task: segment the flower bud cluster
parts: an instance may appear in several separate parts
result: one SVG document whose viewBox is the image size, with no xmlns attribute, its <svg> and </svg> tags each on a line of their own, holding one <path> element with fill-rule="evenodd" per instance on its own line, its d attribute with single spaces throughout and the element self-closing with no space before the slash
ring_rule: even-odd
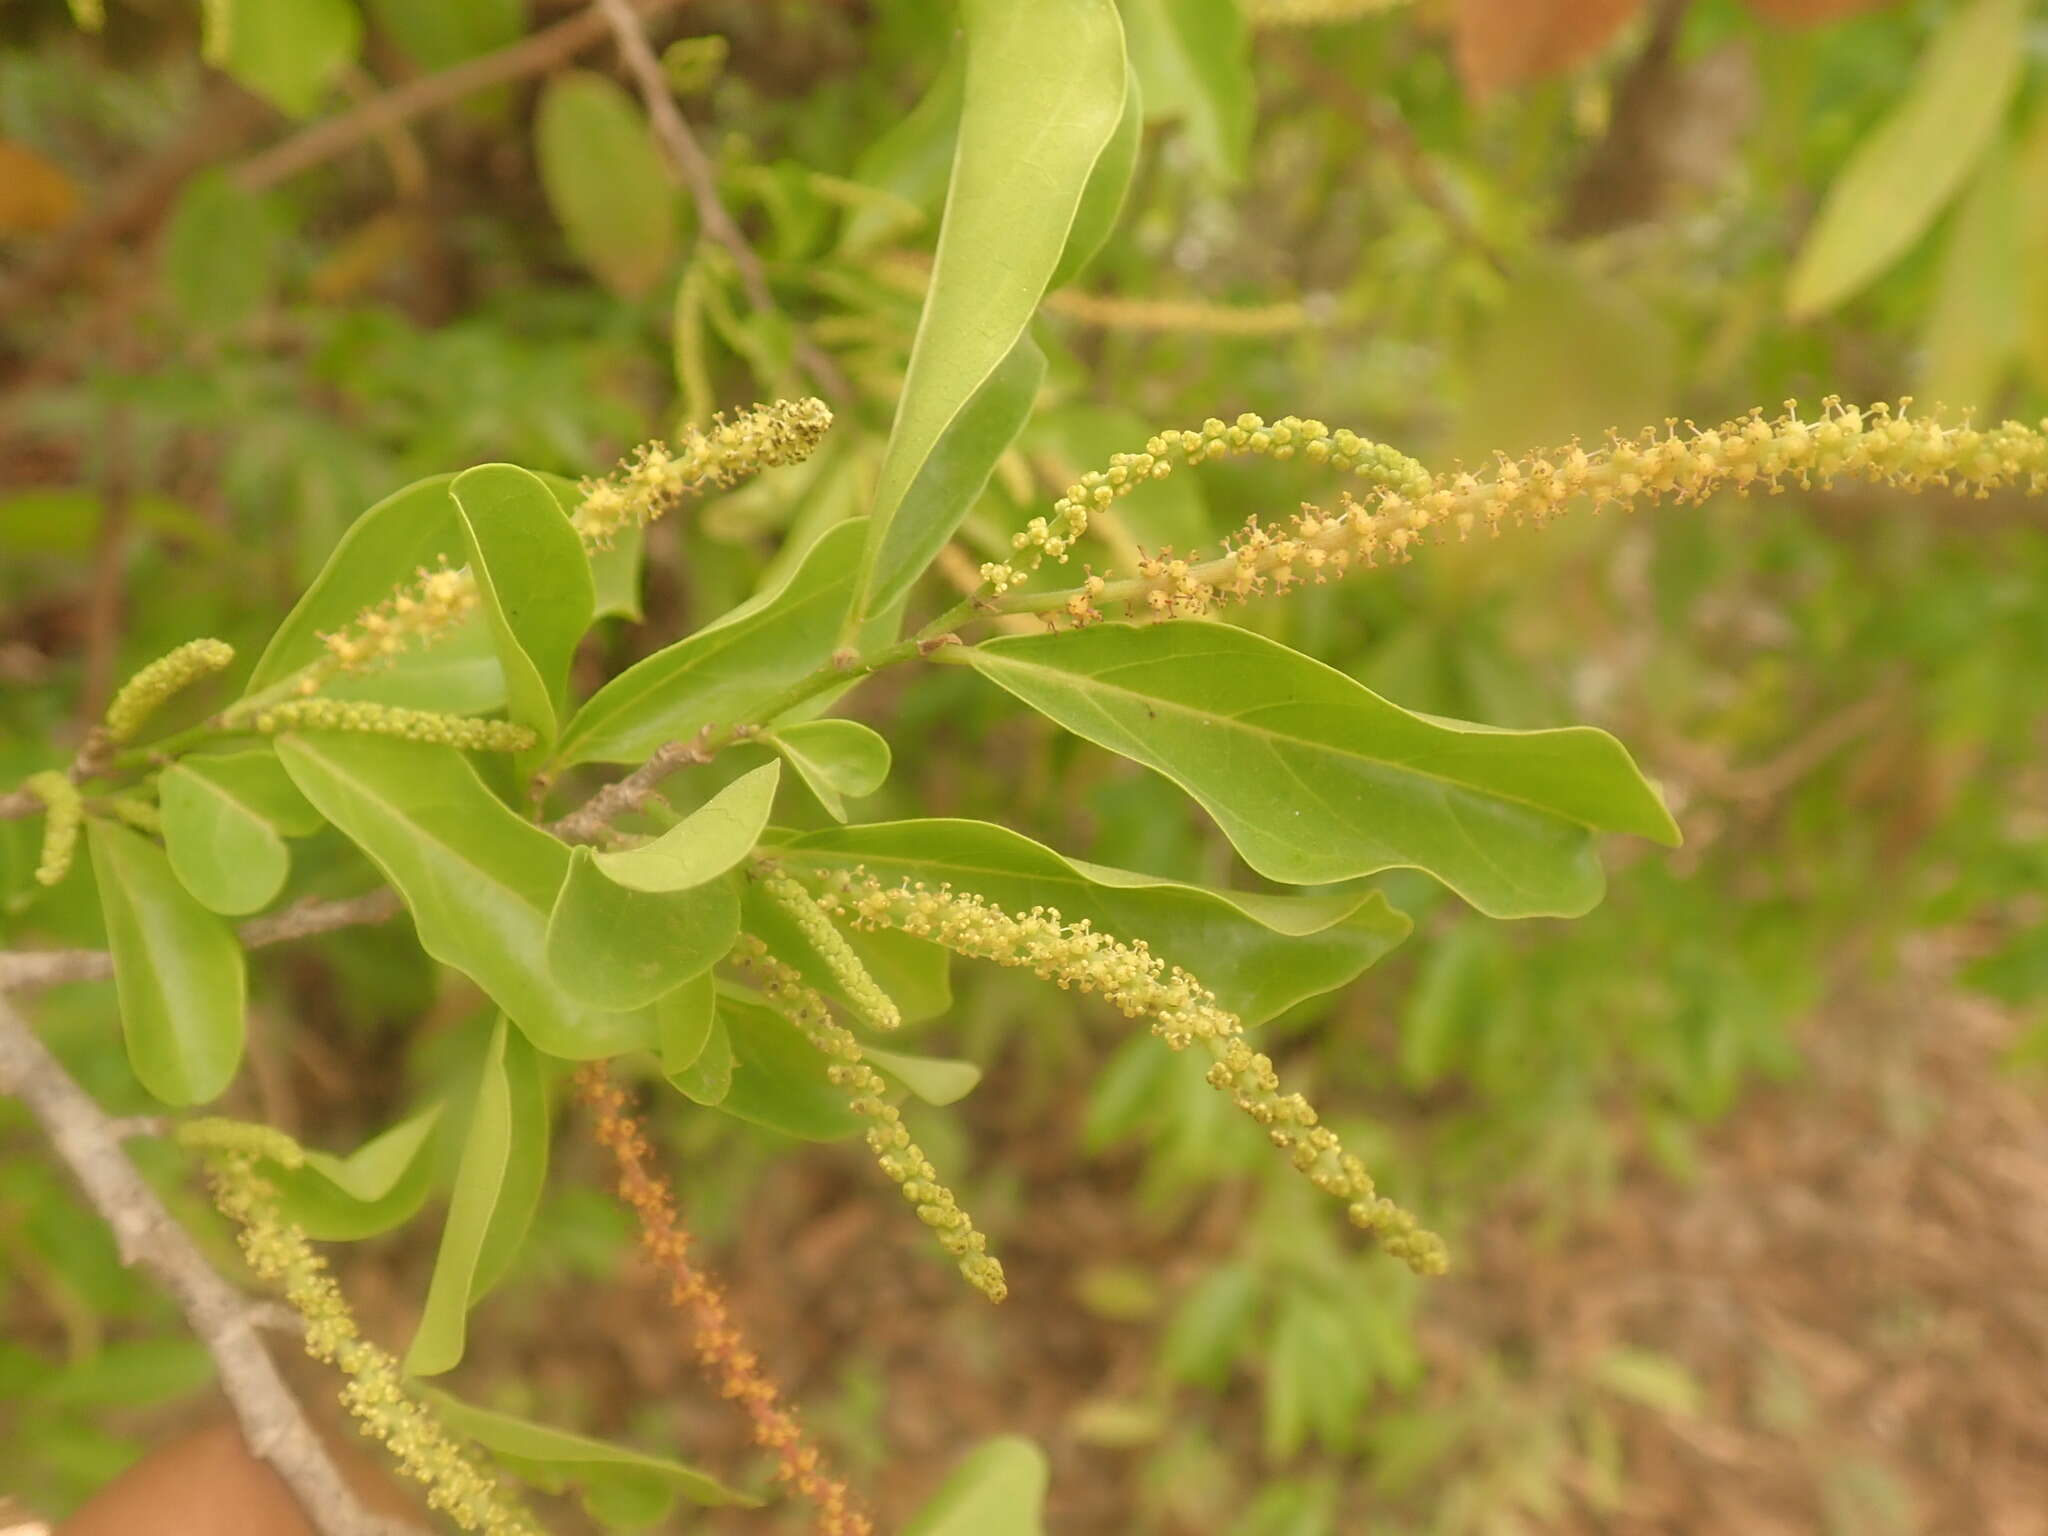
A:
<svg viewBox="0 0 2048 1536">
<path fill-rule="evenodd" d="M 1774 494 L 1851 479 L 1918 491 L 1937 485 L 1980 498 L 1996 488 L 2017 485 L 2037 494 L 2048 487 L 2048 432 L 2010 420 L 1992 429 L 1948 425 L 1879 403 L 1865 410 L 1830 397 L 1816 420 L 1803 419 L 1789 401 L 1784 415 L 1767 419 L 1760 410 L 1709 429 L 1672 423 L 1589 450 L 1577 443 L 1519 460 L 1502 459 L 1486 479 L 1462 470 L 1435 476 L 1419 486 L 1386 486 L 1364 502 L 1345 495 L 1336 513 L 1309 504 L 1287 525 L 1250 523 L 1218 559 L 1195 563 L 1162 557 L 1143 560 L 1134 579 L 1093 583 L 1074 594 L 1068 610 L 1081 619 L 1096 617 L 1096 600 L 1126 601 L 1161 617 L 1194 616 L 1223 604 L 1343 575 L 1351 569 L 1406 562 L 1424 539 L 1464 538 L 1528 520 L 1540 526 L 1582 496 L 1596 509 L 1660 501 L 1698 502 L 1719 491 Z"/>
<path fill-rule="evenodd" d="M 583 500 L 571 519 L 587 543 L 604 548 L 621 528 L 655 521 L 688 494 L 730 484 L 766 469 L 801 462 L 813 453 L 833 421 L 829 407 L 814 397 L 757 405 L 729 420 L 720 412 L 706 431 L 690 427 L 673 446 L 654 441 L 641 446 L 611 478 L 584 482 Z"/>
<path fill-rule="evenodd" d="M 106 806 L 118 820 L 138 831 L 152 836 L 161 834 L 163 821 L 157 804 L 129 795 L 111 797 Z"/>
<path fill-rule="evenodd" d="M 1008 1294 L 1002 1264 L 987 1252 L 987 1239 L 958 1205 L 950 1189 L 938 1181 L 937 1170 L 910 1137 L 899 1110 L 885 1100 L 888 1083 L 864 1060 L 858 1039 L 833 1019 L 823 997 L 806 985 L 795 970 L 772 956 L 760 939 L 744 934 L 733 957 L 757 977 L 766 996 L 829 1062 L 828 1080 L 848 1093 L 850 1109 L 870 1123 L 865 1138 L 879 1165 L 952 1257 L 971 1286 L 999 1304 Z"/>
<path fill-rule="evenodd" d="M 464 1530 L 495 1536 L 540 1536 L 540 1528 L 483 1464 L 427 1407 L 406 1393 L 397 1360 L 363 1337 L 343 1294 L 300 1228 L 282 1219 L 275 1188 L 257 1171 L 257 1157 L 268 1153 L 251 1145 L 233 1151 L 217 1145 L 208 1154 L 214 1204 L 239 1227 L 238 1242 L 254 1274 L 281 1291 L 288 1305 L 305 1321 L 305 1350 L 315 1359 L 335 1366 L 348 1378 L 339 1398 L 365 1434 L 383 1444 L 403 1473 L 426 1485 L 426 1501 Z"/>
<path fill-rule="evenodd" d="M 667 1182 L 649 1171 L 654 1155 L 641 1123 L 629 1112 L 626 1093 L 611 1079 L 603 1062 L 591 1061 L 578 1067 L 575 1079 L 579 1096 L 593 1113 L 593 1134 L 599 1145 L 612 1154 L 618 1173 L 617 1190 L 637 1219 L 643 1253 L 669 1279 L 668 1301 L 688 1316 L 696 1357 L 724 1395 L 747 1415 L 752 1440 L 774 1458 L 775 1476 L 784 1486 L 813 1504 L 816 1536 L 873 1536 L 874 1526 L 813 1446 L 734 1322 L 719 1282 L 690 1258 L 691 1234 L 682 1224 Z"/>
<path fill-rule="evenodd" d="M 450 569 L 444 556 L 436 569 L 418 568 L 415 579 L 379 603 L 362 611 L 350 628 L 320 636 L 327 651 L 326 666 L 317 667 L 299 680 L 300 693 L 311 694 L 334 671 L 358 672 L 392 660 L 415 646 L 429 647 L 477 609 L 480 599 L 474 576 L 468 569 Z"/>
<path fill-rule="evenodd" d="M 84 814 L 82 796 L 68 776 L 60 770 L 42 770 L 28 777 L 24 786 L 42 801 L 45 807 L 44 827 L 35 879 L 44 886 L 53 886 L 61 882 L 71 867 Z"/>
<path fill-rule="evenodd" d="M 1243 1040 L 1241 1021 L 1186 972 L 1153 954 L 1143 942 L 1126 943 L 1094 929 L 1088 921 L 1066 924 L 1056 909 L 1041 907 L 1013 916 L 976 895 L 907 882 L 893 889 L 857 870 L 827 874 L 825 906 L 863 927 L 892 927 L 968 956 L 1024 968 L 1062 987 L 1101 995 L 1127 1017 L 1149 1019 L 1151 1030 L 1176 1051 L 1198 1042 L 1212 1059 L 1206 1079 L 1266 1131 L 1268 1137 L 1315 1186 L 1346 1203 L 1349 1219 L 1419 1274 L 1440 1274 L 1448 1267 L 1442 1239 L 1418 1226 L 1413 1214 L 1377 1194 L 1372 1178 L 1299 1093 L 1283 1093 L 1271 1061 Z"/>
<path fill-rule="evenodd" d="M 1140 485 L 1169 476 L 1181 464 L 1194 465 L 1235 455 L 1254 454 L 1285 460 L 1299 456 L 1309 462 L 1351 472 L 1386 491 L 1415 494 L 1430 485 L 1430 475 L 1417 461 L 1342 428 L 1333 432 L 1322 422 L 1288 415 L 1268 426 L 1259 415 L 1243 414 L 1230 424 L 1212 417 L 1198 430 L 1165 432 L 1150 439 L 1141 453 L 1113 455 L 1108 470 L 1087 472 L 1055 503 L 1051 518 L 1037 517 L 1011 539 L 1015 553 L 1009 562 L 984 564 L 982 580 L 998 595 L 1026 581 L 1047 556 L 1064 563 L 1073 544 L 1086 532 L 1091 518 Z"/>
<path fill-rule="evenodd" d="M 226 668 L 235 659 L 234 647 L 219 639 L 203 638 L 187 642 L 141 669 L 123 685 L 110 703 L 104 717 L 104 727 L 111 742 L 120 743 L 128 740 L 167 699 L 199 678 Z"/>
<path fill-rule="evenodd" d="M 765 894 L 788 915 L 829 970 L 862 1022 L 875 1030 L 892 1031 L 902 1023 L 901 1010 L 872 977 L 848 941 L 801 883 L 773 865 L 762 865 L 755 872 Z"/>
<path fill-rule="evenodd" d="M 393 736 L 470 750 L 517 752 L 533 747 L 537 739 L 529 728 L 506 721 L 475 719 L 370 702 L 312 698 L 283 702 L 257 713 L 253 728 L 266 734 L 294 730 L 333 730 Z"/>
</svg>

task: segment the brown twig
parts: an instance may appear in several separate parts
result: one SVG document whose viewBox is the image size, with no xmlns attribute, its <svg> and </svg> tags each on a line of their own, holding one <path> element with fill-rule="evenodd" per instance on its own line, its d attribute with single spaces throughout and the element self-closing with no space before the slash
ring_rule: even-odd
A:
<svg viewBox="0 0 2048 1536">
<path fill-rule="evenodd" d="M 725 248 L 732 258 L 750 306 L 765 316 L 779 312 L 761 263 L 720 198 L 712 165 L 696 140 L 674 99 L 661 65 L 629 0 L 595 0 L 595 8 L 609 25 L 637 87 L 674 176 L 692 195 L 704 233 Z M 851 398 L 850 386 L 836 365 L 799 330 L 794 333 L 793 355 L 826 398 L 842 402 Z"/>
<path fill-rule="evenodd" d="M 239 163 L 231 173 L 236 184 L 246 191 L 260 191 L 285 181 L 409 120 L 493 87 L 545 72 L 601 40 L 607 34 L 608 20 L 586 10 L 501 49 L 466 61 L 444 71 L 415 80 L 314 125 Z M 679 7 L 685 0 L 631 0 L 641 16 L 656 16 Z"/>
<path fill-rule="evenodd" d="M 610 822 L 623 815 L 639 810 L 654 796 L 661 781 L 685 766 L 708 763 L 713 755 L 707 746 L 708 729 L 691 742 L 673 741 L 662 746 L 647 761 L 627 775 L 597 791 L 581 806 L 549 825 L 549 830 L 562 840 L 571 843 L 592 843 Z"/>
<path fill-rule="evenodd" d="M 121 1144 L 122 1124 L 109 1118 L 40 1041 L 26 1021 L 0 996 L 0 1088 L 21 1099 L 115 1237 L 124 1263 L 149 1271 L 172 1296 L 190 1327 L 212 1358 L 249 1450 L 277 1472 L 321 1536 L 400 1536 L 417 1528 L 367 1511 L 346 1483 L 279 1374 L 257 1332 L 259 1315 L 250 1301 L 217 1273 L 133 1166 Z"/>
</svg>

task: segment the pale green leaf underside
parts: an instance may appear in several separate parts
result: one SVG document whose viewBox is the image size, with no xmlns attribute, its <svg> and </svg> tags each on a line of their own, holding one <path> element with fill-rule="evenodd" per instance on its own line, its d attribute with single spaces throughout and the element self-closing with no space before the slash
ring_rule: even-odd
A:
<svg viewBox="0 0 2048 1536">
<path fill-rule="evenodd" d="M 597 871 L 589 849 L 577 848 L 549 921 L 546 936 L 548 968 L 565 991 L 594 1007 L 622 1011 L 646 1007 L 711 966 L 730 950 L 739 932 L 739 903 L 731 879 L 718 879 L 670 892 L 648 892 L 619 885 Z"/>
<path fill-rule="evenodd" d="M 159 805 L 166 850 L 177 878 L 211 911 L 229 915 L 247 914 L 268 905 L 283 886 L 290 867 L 284 837 L 316 831 L 320 818 L 297 791 L 271 751 L 265 750 L 212 756 L 190 756 L 164 770 L 159 782 Z"/>
</svg>

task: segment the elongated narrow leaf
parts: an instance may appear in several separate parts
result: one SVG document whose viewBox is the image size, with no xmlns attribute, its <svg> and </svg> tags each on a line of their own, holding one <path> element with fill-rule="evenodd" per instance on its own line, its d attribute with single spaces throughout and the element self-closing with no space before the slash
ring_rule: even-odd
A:
<svg viewBox="0 0 2048 1536">
<path fill-rule="evenodd" d="M 861 612 L 880 613 L 902 595 L 954 531 L 1004 444 L 999 429 L 1022 425 L 1018 402 L 1027 383 L 1035 388 L 1032 354 L 1019 352 L 1027 325 L 1061 260 L 1091 176 L 1122 118 L 1127 74 L 1121 25 L 1111 0 L 968 0 L 963 9 L 967 40 L 965 91 L 951 179 L 930 285 L 892 435 L 878 478 Z M 952 460 L 945 474 L 927 471 L 935 455 Z M 963 439 L 955 446 L 945 441 L 958 427 Z"/>
<path fill-rule="evenodd" d="M 588 1502 L 614 1508 L 613 1499 L 629 1498 L 640 1516 L 630 1523 L 641 1527 L 663 1521 L 677 1496 L 704 1506 L 757 1506 L 761 1501 L 692 1466 L 470 1405 L 429 1386 L 420 1391 L 445 1424 L 478 1443 L 532 1484 L 557 1494 L 573 1487 L 583 1492 Z"/>
<path fill-rule="evenodd" d="M 609 288 L 627 298 L 643 298 L 672 267 L 677 247 L 679 193 L 665 170 L 639 106 L 617 82 L 591 71 L 571 70 L 556 74 L 545 87 L 536 121 L 536 147 L 542 182 L 550 205 L 574 253 Z"/>
<path fill-rule="evenodd" d="M 595 868 L 614 883 L 638 892 L 673 893 L 702 885 L 733 869 L 754 848 L 767 824 L 779 780 L 780 764 L 773 761 L 740 776 L 661 836 L 637 848 L 594 855 Z"/>
<path fill-rule="evenodd" d="M 433 1160 L 427 1153 L 444 1106 L 436 1103 L 376 1136 L 345 1158 L 308 1148 L 303 1166 L 296 1169 L 270 1168 L 265 1174 L 277 1188 L 286 1217 L 317 1241 L 354 1241 L 392 1229 L 410 1219 L 419 1210 L 431 1188 Z"/>
<path fill-rule="evenodd" d="M 890 886 L 905 880 L 971 892 L 1013 912 L 1052 907 L 1068 922 L 1085 921 L 1126 941 L 1143 941 L 1158 955 L 1187 969 L 1249 1023 L 1262 1022 L 1305 998 L 1342 986 L 1403 940 L 1411 924 L 1376 892 L 1357 890 L 1289 896 L 1213 890 L 1069 859 L 1015 832 L 986 823 L 949 818 L 854 826 L 796 837 L 777 845 L 792 868 L 862 869 Z"/>
<path fill-rule="evenodd" d="M 732 879 L 720 879 L 672 892 L 651 893 L 624 887 L 599 872 L 587 848 L 577 848 L 549 920 L 546 937 L 548 971 L 564 990 L 592 1006 L 617 1011 L 643 1008 L 710 967 L 730 950 L 739 932 L 739 902 Z"/>
<path fill-rule="evenodd" d="M 779 1011 L 721 987 L 718 1009 L 733 1056 L 730 1085 L 716 1107 L 734 1117 L 794 1138 L 818 1141 L 840 1140 L 859 1131 L 865 1123 L 849 1109 L 846 1092 L 830 1082 L 826 1074 L 831 1065 Z"/>
<path fill-rule="evenodd" d="M 471 764 L 454 748 L 331 732 L 280 737 L 278 754 L 306 797 L 371 858 L 405 899 L 427 953 L 473 978 L 544 1053 L 574 1059 L 608 1056 L 649 1042 L 653 1023 L 647 1016 L 594 1009 L 566 992 L 550 975 L 545 959 L 547 921 L 571 861 L 568 847 L 509 811 L 482 783 Z"/>
<path fill-rule="evenodd" d="M 160 811 L 167 855 L 180 881 L 210 910 L 231 916 L 253 912 L 269 904 L 283 886 L 290 867 L 284 838 L 311 834 L 320 824 L 319 816 L 292 783 L 273 752 L 266 750 L 186 758 L 164 770 L 160 779 Z"/>
<path fill-rule="evenodd" d="M 640 762 L 669 740 L 686 739 L 706 724 L 755 722 L 763 705 L 830 661 L 852 601 L 866 520 L 841 523 L 822 534 L 784 584 L 755 598 L 687 638 L 647 658 L 613 679 L 587 702 L 566 727 L 556 753 L 559 762 Z"/>
<path fill-rule="evenodd" d="M 1795 319 L 1819 314 L 1850 297 L 1883 272 L 1916 243 L 1957 190 L 1998 132 L 2017 84 L 2023 60 L 2026 0 L 1976 0 L 1949 15 L 1896 107 L 1862 141 L 1831 187 L 1794 263 L 1787 292 L 1787 309 Z"/>
<path fill-rule="evenodd" d="M 1618 741 L 1585 727 L 1513 732 L 1412 714 L 1385 701 L 1343 674 L 1262 637 L 1223 624 L 1186 622 L 1143 627 L 1109 624 L 1059 634 L 1000 638 L 963 652 L 960 659 L 1064 727 L 1172 778 L 1202 803 L 1254 870 L 1292 884 L 1326 884 L 1400 866 L 1423 869 L 1492 916 L 1578 915 L 1597 903 L 1605 883 L 1591 834 L 1607 829 L 1676 844 L 1677 827 Z"/>
<path fill-rule="evenodd" d="M 576 647 L 592 619 L 596 594 L 582 543 L 548 486 L 525 469 L 498 463 L 470 469 L 457 476 L 449 488 L 465 535 L 470 566 L 505 680 L 511 719 L 535 731 L 542 751 L 554 740 L 566 694 L 568 671 Z"/>
<path fill-rule="evenodd" d="M 163 1102 L 180 1106 L 208 1102 L 222 1092 L 237 1071 L 245 1039 L 245 964 L 240 944 L 222 919 L 205 909 L 180 883 L 164 853 L 154 843 L 122 827 L 91 817 L 87 822 L 87 839 L 113 961 L 122 1028 L 131 1067 L 144 1087 Z"/>
<path fill-rule="evenodd" d="M 505 1269 L 531 1219 L 545 1171 L 547 1130 L 546 1102 L 533 1052 L 501 1016 L 495 1023 L 480 1066 L 448 1215 L 419 1325 L 403 1363 L 408 1375 L 434 1375 L 459 1365 L 463 1355 L 468 1311 Z"/>
<path fill-rule="evenodd" d="M 859 799 L 873 793 L 885 781 L 891 765 L 891 751 L 885 739 L 868 727 L 852 720 L 822 719 L 781 727 L 760 738 L 790 762 L 834 821 L 846 821 L 845 798 Z"/>
<path fill-rule="evenodd" d="M 1049 1463 L 1035 1444 L 1020 1437 L 1006 1436 L 986 1441 L 962 1459 L 937 1492 L 903 1530 L 902 1536 L 1044 1536 L 1044 1500 L 1049 1481 Z"/>
</svg>

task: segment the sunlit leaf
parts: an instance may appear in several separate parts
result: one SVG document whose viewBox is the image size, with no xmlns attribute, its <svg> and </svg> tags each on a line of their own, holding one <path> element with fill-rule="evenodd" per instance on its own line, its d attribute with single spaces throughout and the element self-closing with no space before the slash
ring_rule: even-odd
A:
<svg viewBox="0 0 2048 1536">
<path fill-rule="evenodd" d="M 635 848 L 595 854 L 594 867 L 615 884 L 640 892 L 681 892 L 712 880 L 737 866 L 755 846 L 768 822 L 779 780 L 781 764 L 772 761 L 737 778 L 659 837 Z"/>
<path fill-rule="evenodd" d="M 712 973 L 708 968 L 665 994 L 654 1006 L 657 1028 L 656 1046 L 663 1074 L 672 1080 L 690 1071 L 704 1054 L 711 1039 L 716 1012 L 716 984 Z"/>
<path fill-rule="evenodd" d="M 209 756 L 188 756 L 164 770 L 159 781 L 162 830 L 169 862 L 181 881 L 210 910 L 232 916 L 252 912 L 269 904 L 282 888 L 290 867 L 284 838 L 309 835 L 321 825 L 319 815 L 297 790 L 272 751 L 264 750 Z"/>
<path fill-rule="evenodd" d="M 2002 386 L 2012 370 L 2023 336 L 2013 317 L 2024 313 L 2020 187 L 2014 155 L 2000 145 L 1985 156 L 1952 219 L 1923 333 L 1923 370 L 1914 391 L 1917 398 L 1986 419 L 1995 409 Z"/>
<path fill-rule="evenodd" d="M 356 56 L 361 42 L 362 22 L 350 0 L 228 0 L 226 72 L 290 117 L 308 117 L 319 107 L 329 86 Z"/>
<path fill-rule="evenodd" d="M 541 177 L 550 205 L 577 257 L 612 290 L 627 298 L 642 298 L 668 273 L 676 260 L 679 195 L 663 164 L 637 103 L 611 78 L 583 69 L 555 73 L 544 88 L 536 120 L 537 152 Z"/>
<path fill-rule="evenodd" d="M 868 1062 L 899 1082 L 919 1099 L 936 1107 L 951 1104 L 967 1096 L 981 1081 L 983 1074 L 979 1066 L 966 1060 L 907 1054 L 883 1049 L 870 1044 L 864 1047 L 864 1057 Z"/>
<path fill-rule="evenodd" d="M 892 759 L 888 743 L 878 733 L 854 720 L 824 719 L 781 726 L 759 738 L 780 753 L 795 768 L 829 815 L 836 821 L 846 821 L 845 799 L 860 799 L 875 792 L 887 778 Z"/>
<path fill-rule="evenodd" d="M 577 848 L 548 921 L 546 941 L 548 972 L 567 993 L 594 1007 L 622 1011 L 645 1007 L 707 969 L 730 950 L 739 932 L 739 904 L 732 879 L 717 879 L 670 892 L 650 893 L 620 885 L 599 871 L 588 848 Z"/>
</svg>

